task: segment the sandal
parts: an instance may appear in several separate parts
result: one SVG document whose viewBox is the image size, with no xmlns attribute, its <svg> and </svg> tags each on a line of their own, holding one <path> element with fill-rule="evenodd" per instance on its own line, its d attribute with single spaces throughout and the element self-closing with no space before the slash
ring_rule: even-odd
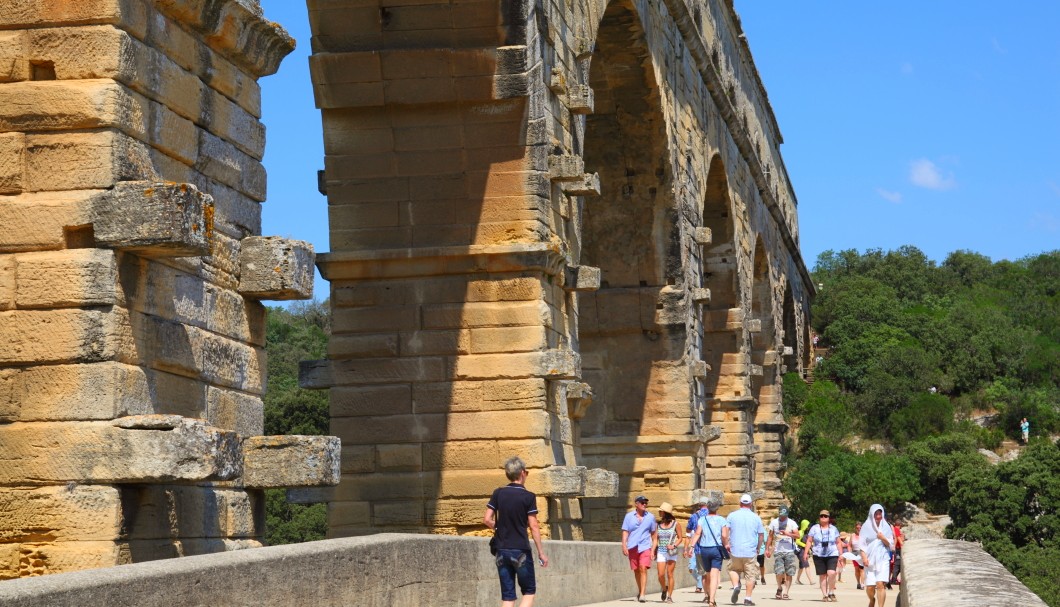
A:
<svg viewBox="0 0 1060 607">
<path fill-rule="evenodd" d="M 782 598 L 782 589 L 778 588 L 775 595 L 775 600 L 781 600 Z"/>
<path fill-rule="evenodd" d="M 785 593 L 781 597 L 782 600 L 790 600 L 790 599 L 789 595 Z"/>
</svg>

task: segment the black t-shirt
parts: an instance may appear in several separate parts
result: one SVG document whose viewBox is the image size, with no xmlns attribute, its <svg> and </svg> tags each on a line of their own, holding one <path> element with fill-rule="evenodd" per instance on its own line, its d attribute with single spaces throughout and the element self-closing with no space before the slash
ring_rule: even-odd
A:
<svg viewBox="0 0 1060 607">
<path fill-rule="evenodd" d="M 528 523 L 528 515 L 537 513 L 536 495 L 517 483 L 512 483 L 494 490 L 487 507 L 496 511 L 495 535 L 498 549 L 509 549 L 530 550 L 530 545 L 527 533 Z"/>
</svg>

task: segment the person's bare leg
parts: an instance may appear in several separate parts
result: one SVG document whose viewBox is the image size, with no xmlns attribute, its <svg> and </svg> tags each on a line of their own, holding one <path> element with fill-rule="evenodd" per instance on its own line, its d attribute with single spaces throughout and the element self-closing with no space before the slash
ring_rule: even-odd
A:
<svg viewBox="0 0 1060 607">
<path fill-rule="evenodd" d="M 819 575 L 819 588 L 821 591 L 823 597 L 826 597 L 828 593 L 828 575 Z"/>
<path fill-rule="evenodd" d="M 638 574 L 637 578 L 639 591 L 638 597 L 644 598 L 646 593 L 647 577 L 647 568 L 641 566 L 638 570 Z"/>
<path fill-rule="evenodd" d="M 886 597 L 887 591 L 885 582 L 878 582 L 876 585 L 876 607 L 885 607 Z"/>
<path fill-rule="evenodd" d="M 527 595 L 524 594 L 519 604 L 519 607 L 532 607 L 536 595 L 533 594 Z"/>
<path fill-rule="evenodd" d="M 720 580 L 721 573 L 720 569 L 711 568 L 707 576 L 707 582 L 709 583 L 707 591 L 708 599 L 710 603 L 714 603 L 716 600 L 716 596 Z"/>
<path fill-rule="evenodd" d="M 868 607 L 875 607 L 876 597 L 876 591 L 875 586 L 870 586 L 865 585 L 865 591 L 869 599 Z"/>
<path fill-rule="evenodd" d="M 667 590 L 666 571 L 667 573 L 666 563 L 656 565 L 658 570 L 657 575 L 661 589 L 665 592 Z"/>
<path fill-rule="evenodd" d="M 676 583 L 676 561 L 668 561 L 666 564 L 667 568 L 668 576 L 667 597 L 672 597 Z"/>
<path fill-rule="evenodd" d="M 502 607 L 515 607 L 515 601 L 502 601 Z"/>
<path fill-rule="evenodd" d="M 836 586 L 837 573 L 834 571 L 828 571 L 827 577 L 828 585 L 828 594 L 834 594 Z"/>
</svg>

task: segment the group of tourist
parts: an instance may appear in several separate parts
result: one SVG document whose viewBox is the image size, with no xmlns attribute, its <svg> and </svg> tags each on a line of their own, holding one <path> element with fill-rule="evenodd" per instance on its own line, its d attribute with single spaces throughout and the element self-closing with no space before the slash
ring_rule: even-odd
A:
<svg viewBox="0 0 1060 607">
<path fill-rule="evenodd" d="M 816 525 L 804 520 L 797 525 L 786 507 L 780 507 L 767 527 L 753 508 L 753 497 L 746 493 L 739 498 L 739 508 L 724 517 L 717 514 L 722 502 L 704 497 L 682 530 L 671 504 L 665 502 L 658 507 L 659 519 L 650 511 L 648 497 L 636 496 L 633 509 L 625 515 L 621 528 L 621 546 L 635 578 L 638 602 L 645 602 L 649 568 L 656 563 L 662 602 L 673 603 L 677 563 L 683 553 L 699 592 L 704 594 L 703 602 L 715 607 L 724 561 L 729 560 L 730 603 L 736 605 L 744 592 L 743 605 L 755 605 L 752 596 L 758 581 L 765 581 L 763 570 L 765 559 L 772 558 L 777 587 L 774 599 L 788 600 L 792 582 L 800 583 L 812 560 L 823 602 L 836 602 L 835 588 L 847 561 L 853 562 L 858 590 L 864 588 L 869 599 L 868 607 L 884 607 L 888 590 L 900 571 L 901 530 L 887 521 L 882 505 L 873 504 L 865 521 L 856 525 L 853 533 L 841 533 L 828 509 L 820 511 Z M 530 546 L 530 536 L 536 545 L 539 565 L 546 568 L 549 562 L 542 545 L 537 517 L 536 496 L 524 487 L 529 472 L 520 458 L 513 457 L 504 464 L 509 484 L 494 491 L 485 511 L 484 524 L 495 532 L 490 551 L 495 555 L 504 607 L 515 607 L 517 583 L 523 595 L 520 607 L 532 607 L 536 590 L 534 561 Z"/>
</svg>

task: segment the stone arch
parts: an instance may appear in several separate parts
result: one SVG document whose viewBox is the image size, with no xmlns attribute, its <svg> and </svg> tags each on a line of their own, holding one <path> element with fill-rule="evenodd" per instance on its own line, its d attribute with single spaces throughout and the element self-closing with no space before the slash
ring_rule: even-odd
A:
<svg viewBox="0 0 1060 607">
<path fill-rule="evenodd" d="M 589 67 L 589 83 L 595 95 L 595 108 L 586 119 L 583 156 L 586 170 L 599 172 L 601 196 L 585 199 L 581 212 L 581 263 L 601 269 L 600 290 L 579 296 L 579 339 L 584 380 L 592 387 L 594 403 L 581 423 L 582 449 L 588 466 L 598 465 L 622 473 L 619 495 L 656 491 L 653 501 L 666 500 L 672 479 L 649 468 L 635 471 L 637 458 L 652 457 L 642 447 L 646 443 L 669 443 L 668 436 L 689 434 L 692 426 L 687 364 L 683 359 L 689 314 L 682 290 L 681 242 L 663 102 L 643 24 L 633 4 L 626 0 L 610 2 L 597 29 L 596 47 Z M 613 536 L 610 520 L 596 525 L 588 514 L 583 526 L 587 540 Z M 689 459 L 688 474 L 693 474 L 693 461 Z"/>
</svg>

